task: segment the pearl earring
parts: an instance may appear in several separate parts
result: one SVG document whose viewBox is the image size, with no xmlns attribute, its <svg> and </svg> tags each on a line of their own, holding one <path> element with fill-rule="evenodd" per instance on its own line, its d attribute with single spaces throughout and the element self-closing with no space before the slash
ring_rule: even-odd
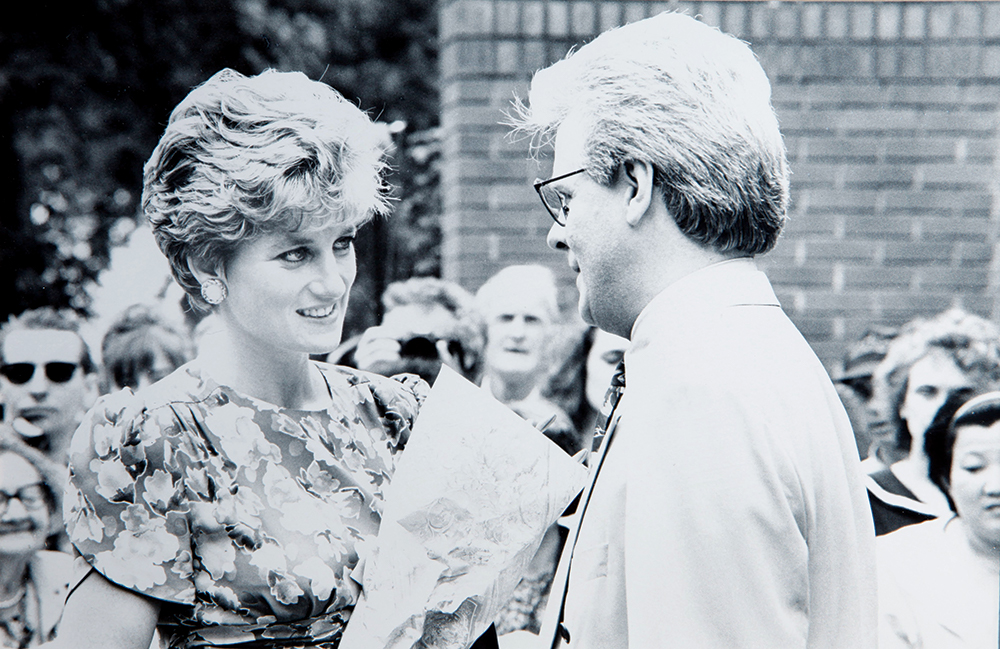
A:
<svg viewBox="0 0 1000 649">
<path fill-rule="evenodd" d="M 220 304 L 228 297 L 228 290 L 226 286 L 220 279 L 214 278 L 210 278 L 201 284 L 201 295 L 204 301 L 213 306 Z"/>
</svg>

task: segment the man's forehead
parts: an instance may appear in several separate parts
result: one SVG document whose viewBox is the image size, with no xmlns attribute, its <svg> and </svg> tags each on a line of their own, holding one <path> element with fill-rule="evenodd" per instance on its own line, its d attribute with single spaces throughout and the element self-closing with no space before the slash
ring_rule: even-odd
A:
<svg viewBox="0 0 1000 649">
<path fill-rule="evenodd" d="M 47 329 L 23 329 L 9 332 L 4 341 L 2 350 L 4 362 L 9 363 L 25 362 L 42 363 L 53 361 L 60 361 L 76 363 L 81 357 L 83 349 L 83 343 L 79 335 L 71 331 Z"/>
<path fill-rule="evenodd" d="M 553 177 L 574 171 L 585 166 L 587 158 L 586 153 L 586 146 L 588 130 L 583 119 L 572 115 L 562 122 L 556 131 L 554 143 L 554 157 L 552 173 Z"/>
<path fill-rule="evenodd" d="M 549 309 L 547 299 L 537 291 L 533 291 L 528 287 L 504 287 L 497 292 L 485 307 L 488 317 L 498 317 L 504 315 L 513 315 L 524 314 L 537 316 L 549 320 Z"/>
</svg>

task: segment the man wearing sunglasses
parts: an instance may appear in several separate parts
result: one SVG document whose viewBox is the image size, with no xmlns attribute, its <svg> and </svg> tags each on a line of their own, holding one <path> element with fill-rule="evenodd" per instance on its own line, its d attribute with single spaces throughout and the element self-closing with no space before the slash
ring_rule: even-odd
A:
<svg viewBox="0 0 1000 649">
<path fill-rule="evenodd" d="M 0 397 L 5 404 L 4 417 L 27 443 L 43 451 L 58 462 L 65 462 L 71 438 L 86 411 L 92 406 L 98 395 L 98 376 L 87 345 L 79 334 L 80 321 L 70 312 L 43 308 L 27 311 L 9 319 L 0 330 Z"/>
<path fill-rule="evenodd" d="M 605 33 L 533 77 L 527 105 L 516 104 L 515 122 L 539 144 L 555 144 L 551 178 L 534 184 L 554 221 L 547 236 L 550 247 L 565 252 L 580 292 L 579 309 L 584 320 L 630 340 L 621 375 L 616 374 L 600 446 L 590 460 L 591 482 L 582 494 L 543 618 L 542 645 L 562 643 L 573 649 L 671 647 L 710 649 L 757 647 L 859 649 L 877 644 L 874 536 L 858 455 L 847 416 L 822 365 L 782 310 L 767 279 L 753 259 L 774 247 L 786 216 L 789 171 L 765 73 L 746 44 L 684 14 L 666 13 Z"/>
</svg>

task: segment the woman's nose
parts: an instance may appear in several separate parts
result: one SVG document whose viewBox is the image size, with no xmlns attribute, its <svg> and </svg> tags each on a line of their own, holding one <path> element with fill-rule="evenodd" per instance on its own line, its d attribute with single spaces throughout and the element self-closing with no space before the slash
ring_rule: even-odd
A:
<svg viewBox="0 0 1000 649">
<path fill-rule="evenodd" d="M 309 287 L 318 295 L 335 299 L 342 297 L 346 292 L 348 287 L 343 275 L 344 271 L 343 262 L 333 254 L 328 254 L 318 269 L 318 274 Z"/>
<path fill-rule="evenodd" d="M 19 520 L 25 518 L 27 515 L 27 510 L 21 500 L 17 497 L 8 497 L 5 509 L 0 517 L 5 520 Z"/>
<path fill-rule="evenodd" d="M 992 464 L 987 471 L 983 487 L 983 492 L 992 495 L 1000 495 L 1000 465 L 996 464 Z"/>
</svg>

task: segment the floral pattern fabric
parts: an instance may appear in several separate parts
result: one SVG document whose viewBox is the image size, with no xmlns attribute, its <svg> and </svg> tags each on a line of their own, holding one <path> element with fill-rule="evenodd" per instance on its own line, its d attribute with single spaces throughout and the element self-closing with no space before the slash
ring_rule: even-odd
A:
<svg viewBox="0 0 1000 649">
<path fill-rule="evenodd" d="M 385 378 L 327 364 L 318 364 L 331 391 L 331 405 L 324 411 L 305 411 L 280 408 L 240 394 L 211 380 L 194 360 L 160 382 L 135 394 L 128 390 L 101 398 L 77 431 L 71 449 L 71 475 L 65 514 L 69 537 L 86 562 L 112 582 L 161 601 L 160 634 L 168 647 L 179 649 L 210 646 L 273 647 L 335 647 L 360 591 L 351 577 L 359 562 L 358 548 L 378 532 L 384 492 L 428 386 L 415 377 Z"/>
</svg>

